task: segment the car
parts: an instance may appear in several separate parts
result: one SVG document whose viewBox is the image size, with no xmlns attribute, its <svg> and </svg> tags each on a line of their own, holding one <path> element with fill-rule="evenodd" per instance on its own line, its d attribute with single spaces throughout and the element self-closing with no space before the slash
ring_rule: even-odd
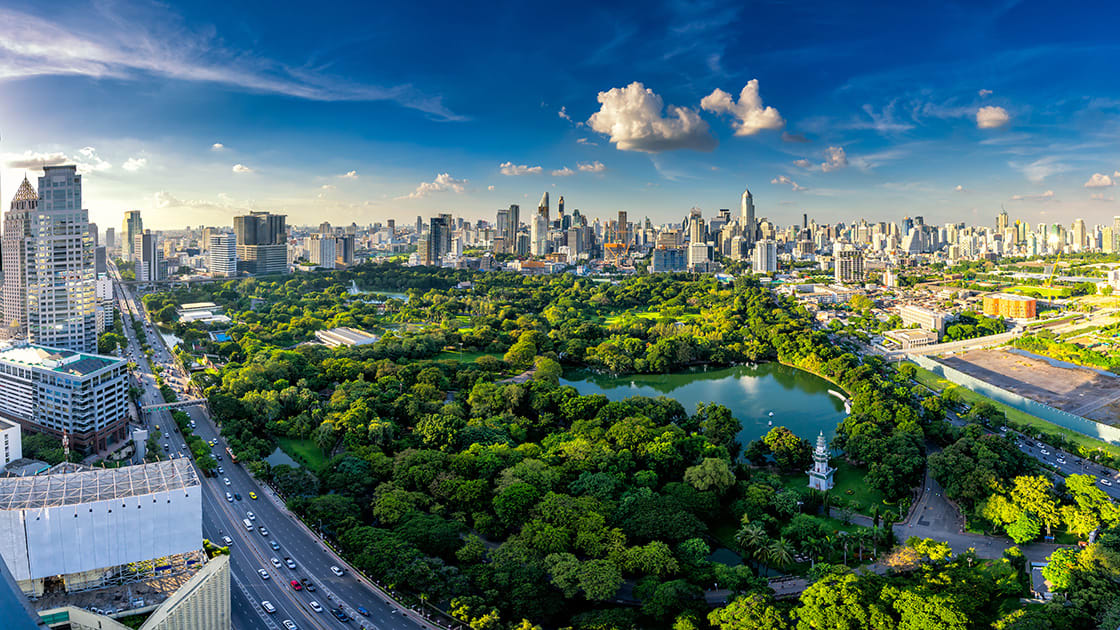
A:
<svg viewBox="0 0 1120 630">
<path fill-rule="evenodd" d="M 160 426 L 157 424 L 158 425 L 154 425 L 155 430 L 160 430 Z"/>
<path fill-rule="evenodd" d="M 258 497 L 256 493 L 251 491 L 249 494 L 249 495 L 252 500 L 256 500 Z"/>
<path fill-rule="evenodd" d="M 279 559 L 275 557 L 271 557 L 270 560 L 272 564 L 275 568 L 280 568 L 281 564 Z"/>
<path fill-rule="evenodd" d="M 1040 449 L 1040 453 L 1045 456 L 1050 454 L 1049 451 L 1044 448 L 1042 449 Z"/>
<path fill-rule="evenodd" d="M 312 582 L 307 578 L 301 578 L 301 582 L 307 591 L 311 592 L 315 592 L 316 588 L 313 582 Z"/>
<path fill-rule="evenodd" d="M 348 615 L 341 609 L 332 608 L 331 611 L 334 616 L 340 621 L 345 623 L 349 621 Z"/>
<path fill-rule="evenodd" d="M 313 600 L 308 604 L 311 609 L 316 612 L 320 614 L 323 610 L 323 608 L 317 601 Z"/>
<path fill-rule="evenodd" d="M 233 545 L 233 541 L 230 536 L 226 535 L 227 536 L 223 536 L 223 540 L 227 546 Z"/>
<path fill-rule="evenodd" d="M 1103 485 L 1108 486 L 1113 486 L 1112 481 L 1106 478 L 1102 478 L 1098 481 Z"/>
<path fill-rule="evenodd" d="M 998 429 L 1002 432 L 1007 432 L 1007 430 L 1008 430 L 1006 426 L 1002 426 Z"/>
<path fill-rule="evenodd" d="M 234 493 L 234 497 L 237 501 L 241 501 L 242 500 L 242 496 L 237 492 Z"/>
<path fill-rule="evenodd" d="M 296 565 L 294 561 L 289 557 L 285 557 L 284 560 L 286 566 L 290 569 L 296 569 Z"/>
<path fill-rule="evenodd" d="M 298 591 L 302 590 L 302 586 L 298 580 L 294 579 L 290 581 L 290 584 L 293 590 Z"/>
<path fill-rule="evenodd" d="M 226 499 L 228 502 L 232 502 L 233 500 L 233 496 L 228 492 L 226 492 Z"/>
<path fill-rule="evenodd" d="M 218 453 L 215 457 L 216 460 L 218 461 L 222 461 L 223 457 L 219 454 Z"/>
<path fill-rule="evenodd" d="M 224 470 L 222 466 L 218 466 L 217 470 L 219 474 L 223 474 L 224 472 Z"/>
<path fill-rule="evenodd" d="M 332 565 L 330 568 L 331 572 L 340 577 L 344 574 L 344 571 L 336 565 Z"/>
<path fill-rule="evenodd" d="M 181 446 L 182 449 L 185 450 L 187 449 L 187 445 L 184 443 L 182 443 Z"/>
<path fill-rule="evenodd" d="M 280 546 L 278 542 L 272 539 L 269 543 L 270 547 L 274 550 L 279 550 Z"/>
<path fill-rule="evenodd" d="M 367 617 L 370 615 L 369 611 L 364 608 L 360 606 L 359 606 L 354 610 L 363 616 Z"/>
<path fill-rule="evenodd" d="M 1065 459 L 1061 457 L 1057 457 L 1056 460 L 1058 464 L 1065 464 L 1067 463 Z"/>
<path fill-rule="evenodd" d="M 297 625 L 289 619 L 284 619 L 282 624 L 286 630 L 298 630 Z"/>
<path fill-rule="evenodd" d="M 165 443 L 163 446 L 165 452 L 169 452 L 169 448 L 170 448 L 169 444 Z"/>
<path fill-rule="evenodd" d="M 262 526 L 258 528 L 262 536 L 268 536 L 269 534 L 268 529 Z"/>
<path fill-rule="evenodd" d="M 276 609 L 274 605 L 268 600 L 263 600 L 261 603 L 262 608 L 268 613 L 275 613 Z"/>
<path fill-rule="evenodd" d="M 255 521 L 256 519 L 255 515 L 252 511 L 248 511 L 246 514 L 248 519 L 251 521 Z"/>
<path fill-rule="evenodd" d="M 264 569 L 259 569 L 258 571 L 258 575 L 260 576 L 262 580 L 266 580 L 270 578 L 270 576 L 268 572 Z"/>
<path fill-rule="evenodd" d="M 223 480 L 224 484 L 228 486 L 232 485 L 231 484 L 231 482 L 228 477 L 224 477 Z"/>
</svg>

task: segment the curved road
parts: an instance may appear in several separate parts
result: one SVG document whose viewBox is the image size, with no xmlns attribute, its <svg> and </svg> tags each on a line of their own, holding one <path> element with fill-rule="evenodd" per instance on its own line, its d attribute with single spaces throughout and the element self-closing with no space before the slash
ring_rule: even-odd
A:
<svg viewBox="0 0 1120 630">
<path fill-rule="evenodd" d="M 404 610 L 348 570 L 340 577 L 330 571 L 331 565 L 347 566 L 291 515 L 268 489 L 262 489 L 241 465 L 233 464 L 224 456 L 226 444 L 202 407 L 191 407 L 184 409 L 196 424 L 195 434 L 207 441 L 218 440 L 213 450 L 223 471 L 216 477 L 200 476 L 203 493 L 203 536 L 219 545 L 225 536 L 230 536 L 233 627 L 245 630 L 264 628 L 283 630 L 283 620 L 290 620 L 299 629 L 352 627 L 373 630 L 414 630 L 418 628 L 439 628 L 412 611 Z M 115 268 L 111 265 L 128 345 L 123 355 L 139 364 L 133 375 L 142 390 L 140 406 L 163 403 L 155 379 L 131 327 L 131 317 L 138 317 L 145 327 L 153 353 L 152 362 L 163 366 L 164 373 L 181 375 L 162 339 L 148 321 L 141 305 L 133 298 L 128 287 L 121 284 Z M 158 426 L 162 434 L 159 441 L 168 457 L 191 456 L 168 410 L 148 413 L 140 421 L 151 429 Z M 289 583 L 295 579 L 310 579 L 317 591 L 295 590 Z M 341 623 L 329 610 L 340 606 L 353 619 Z M 242 523 L 250 511 L 254 513 L 253 530 L 248 532 Z M 276 613 L 266 613 L 260 602 L 268 600 L 276 609 Z M 317 601 L 326 610 L 315 613 L 309 604 Z M 289 556 L 297 567 L 290 570 L 283 562 Z M 240 493 L 241 499 L 227 500 L 226 493 Z M 368 618 L 358 614 L 356 609 L 363 606 L 369 613 Z M 260 568 L 268 572 L 268 580 L 257 575 Z M 277 569 L 270 559 L 277 558 L 282 565 Z M 268 536 L 261 535 L 260 526 L 268 528 Z M 258 500 L 250 499 L 250 492 L 257 493 Z M 273 540 L 279 545 L 278 551 L 271 548 Z"/>
</svg>

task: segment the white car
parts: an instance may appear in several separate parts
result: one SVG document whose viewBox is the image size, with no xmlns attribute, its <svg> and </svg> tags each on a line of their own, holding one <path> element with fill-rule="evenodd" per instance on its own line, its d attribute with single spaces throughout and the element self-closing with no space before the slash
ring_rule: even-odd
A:
<svg viewBox="0 0 1120 630">
<path fill-rule="evenodd" d="M 279 559 L 275 557 L 271 557 L 271 562 L 275 568 L 280 568 L 281 564 Z"/>
<path fill-rule="evenodd" d="M 286 565 L 289 569 L 296 569 L 296 565 L 294 561 L 289 557 L 285 557 L 284 561 Z"/>
<path fill-rule="evenodd" d="M 262 526 L 258 528 L 262 536 L 268 536 L 269 534 L 268 529 L 263 526 Z"/>
<path fill-rule="evenodd" d="M 286 630 L 298 630 L 297 625 L 289 619 L 284 619 L 282 624 Z"/>
<path fill-rule="evenodd" d="M 227 502 L 233 502 L 233 497 L 231 493 L 227 492 L 226 493 L 226 498 Z"/>
<path fill-rule="evenodd" d="M 311 600 L 308 605 L 314 612 L 321 613 L 323 610 L 323 608 L 317 601 Z"/>
<path fill-rule="evenodd" d="M 263 600 L 261 603 L 262 608 L 268 613 L 275 613 L 276 609 L 274 605 L 268 600 Z"/>
<path fill-rule="evenodd" d="M 233 545 L 233 541 L 228 535 L 223 537 L 223 540 L 227 546 Z"/>
<path fill-rule="evenodd" d="M 266 580 L 270 578 L 270 576 L 268 572 L 264 569 L 259 569 L 258 571 L 258 575 L 260 576 L 262 580 Z"/>
<path fill-rule="evenodd" d="M 1048 455 L 1050 454 L 1049 451 L 1044 448 L 1040 450 L 1040 453 L 1043 455 Z"/>
<path fill-rule="evenodd" d="M 342 569 L 335 565 L 332 565 L 330 568 L 331 572 L 335 574 L 337 576 L 341 577 L 344 573 Z"/>
<path fill-rule="evenodd" d="M 1056 458 L 1057 463 L 1061 464 L 1065 464 L 1067 463 L 1065 459 L 1061 457 L 1057 457 L 1059 458 Z"/>
<path fill-rule="evenodd" d="M 1103 485 L 1107 486 L 1111 486 L 1113 485 L 1110 479 L 1102 478 L 1098 481 Z"/>
<path fill-rule="evenodd" d="M 232 485 L 228 477 L 224 477 L 223 480 L 224 484 L 228 486 Z"/>
<path fill-rule="evenodd" d="M 251 521 L 255 521 L 256 518 L 254 513 L 252 511 L 248 511 L 250 512 L 247 512 L 247 518 Z"/>
</svg>

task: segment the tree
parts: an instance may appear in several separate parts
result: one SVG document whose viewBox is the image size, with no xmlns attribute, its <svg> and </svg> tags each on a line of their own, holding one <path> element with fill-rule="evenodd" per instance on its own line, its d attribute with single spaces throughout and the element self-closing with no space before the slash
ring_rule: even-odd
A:
<svg viewBox="0 0 1120 630">
<path fill-rule="evenodd" d="M 848 630 L 885 629 L 893 627 L 893 623 L 885 610 L 877 603 L 865 596 L 860 586 L 858 577 L 851 574 L 836 576 L 829 576 L 808 586 L 799 599 L 800 605 L 792 610 L 791 615 L 797 622 L 797 630 Z"/>
<path fill-rule="evenodd" d="M 700 403 L 697 407 L 697 411 L 695 421 L 698 425 L 702 434 L 714 444 L 726 447 L 730 451 L 737 452 L 739 447 L 736 439 L 738 434 L 742 429 L 741 423 L 733 417 L 731 410 L 721 404 L 713 403 Z"/>
<path fill-rule="evenodd" d="M 685 481 L 700 492 L 711 490 L 721 493 L 735 484 L 735 476 L 726 460 L 715 458 L 704 458 L 698 465 L 687 468 L 684 475 Z"/>
<path fill-rule="evenodd" d="M 578 575 L 579 586 L 589 600 L 607 600 L 613 598 L 624 581 L 618 567 L 613 561 L 605 559 L 596 559 L 582 563 Z"/>
<path fill-rule="evenodd" d="M 1051 527 L 1059 524 L 1061 520 L 1058 500 L 1053 493 L 1053 482 L 1048 478 L 1042 475 L 1028 476 L 1024 475 L 1015 478 L 1011 496 L 1012 500 L 1046 527 L 1047 536 L 1051 534 Z"/>
<path fill-rule="evenodd" d="M 1063 591 L 1069 589 L 1073 582 L 1073 573 L 1078 563 L 1079 550 L 1070 548 L 1058 548 L 1047 559 L 1047 566 L 1042 569 L 1043 576 L 1052 586 L 1056 591 Z"/>
<path fill-rule="evenodd" d="M 541 356 L 535 358 L 534 365 L 535 371 L 533 377 L 534 381 L 557 385 L 562 374 L 563 370 L 559 363 L 548 357 Z"/>
<path fill-rule="evenodd" d="M 778 466 L 784 471 L 806 470 L 812 465 L 812 451 L 808 442 L 798 437 L 785 427 L 773 427 L 762 439 L 770 449 Z"/>
<path fill-rule="evenodd" d="M 765 551 L 768 564 L 776 568 L 783 569 L 793 563 L 794 555 L 794 546 L 783 538 L 770 542 Z"/>
<path fill-rule="evenodd" d="M 708 620 L 711 625 L 719 630 L 788 630 L 789 626 L 770 598 L 761 594 L 756 593 L 748 595 L 737 597 L 726 606 L 715 610 L 709 613 Z"/>
<path fill-rule="evenodd" d="M 763 524 L 757 522 L 745 523 L 735 535 L 735 541 L 743 555 L 749 558 L 754 558 L 760 549 L 763 548 L 768 538 L 766 530 Z"/>
<path fill-rule="evenodd" d="M 1027 512 L 1021 512 L 1014 522 L 1006 526 L 1006 530 L 1009 536 L 1018 544 L 1022 544 L 1028 542 L 1037 538 L 1041 532 L 1041 527 L 1037 519 Z"/>
<path fill-rule="evenodd" d="M 968 616 L 956 600 L 950 596 L 907 589 L 887 588 L 882 592 L 881 599 L 889 603 L 899 615 L 898 630 L 925 630 L 935 628 L 939 630 L 967 630 L 972 627 Z"/>
</svg>

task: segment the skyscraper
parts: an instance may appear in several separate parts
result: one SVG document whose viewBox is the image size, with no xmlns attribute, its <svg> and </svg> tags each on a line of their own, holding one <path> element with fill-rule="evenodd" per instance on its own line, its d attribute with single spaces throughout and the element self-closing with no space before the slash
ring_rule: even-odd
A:
<svg viewBox="0 0 1120 630">
<path fill-rule="evenodd" d="M 287 269 L 287 242 L 286 215 L 272 214 L 268 212 L 250 212 L 249 214 L 234 217 L 234 231 L 237 241 L 237 254 L 239 269 L 252 274 L 266 274 L 285 273 Z"/>
<path fill-rule="evenodd" d="M 159 247 L 158 236 L 149 230 L 135 236 L 132 249 L 134 256 L 136 280 L 142 282 L 154 282 L 162 279 L 161 263 L 164 259 L 164 251 Z"/>
<path fill-rule="evenodd" d="M 28 242 L 31 236 L 31 216 L 38 207 L 38 195 L 25 177 L 12 200 L 10 209 L 4 218 L 2 249 L 4 276 L 3 295 L 4 337 L 13 338 L 25 336 L 27 327 L 27 277 L 29 262 Z"/>
<path fill-rule="evenodd" d="M 428 241 L 429 255 L 429 260 L 432 265 L 440 265 L 442 260 L 451 250 L 451 241 L 452 219 L 450 214 L 444 213 L 430 219 L 430 229 Z"/>
<path fill-rule="evenodd" d="M 232 277 L 237 275 L 237 246 L 236 235 L 228 233 L 218 234 L 211 233 L 209 239 L 209 269 L 212 276 Z"/>
<path fill-rule="evenodd" d="M 133 246 L 136 235 L 143 233 L 143 225 L 140 211 L 136 210 L 125 212 L 122 224 L 121 243 L 121 257 L 126 261 L 131 261 L 133 257 Z"/>
<path fill-rule="evenodd" d="M 747 188 L 741 198 L 741 212 L 740 221 L 742 225 L 743 236 L 747 247 L 752 247 L 756 239 L 757 225 L 753 200 L 753 196 Z"/>
<path fill-rule="evenodd" d="M 753 250 L 752 263 L 752 273 L 761 274 L 775 273 L 778 269 L 777 260 L 777 244 L 774 240 L 765 239 L 757 242 Z"/>
</svg>

